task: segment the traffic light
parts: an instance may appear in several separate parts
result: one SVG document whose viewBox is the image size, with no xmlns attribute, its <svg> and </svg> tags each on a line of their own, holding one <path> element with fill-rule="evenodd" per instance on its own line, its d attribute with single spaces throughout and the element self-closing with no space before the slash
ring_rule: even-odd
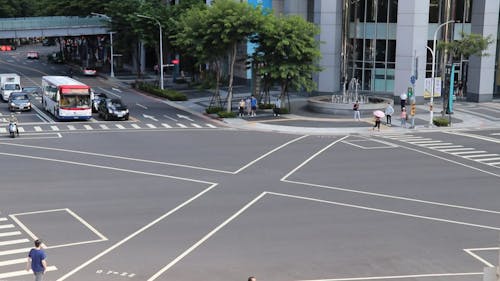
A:
<svg viewBox="0 0 500 281">
<path fill-rule="evenodd" d="M 407 94 L 409 99 L 410 98 L 413 96 L 413 88 L 412 87 L 408 87 Z"/>
</svg>

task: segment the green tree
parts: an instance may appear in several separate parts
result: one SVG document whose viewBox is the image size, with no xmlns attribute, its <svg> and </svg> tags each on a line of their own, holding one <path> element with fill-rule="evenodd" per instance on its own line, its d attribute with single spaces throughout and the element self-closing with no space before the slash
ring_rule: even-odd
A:
<svg viewBox="0 0 500 281">
<path fill-rule="evenodd" d="M 285 17 L 268 17 L 259 32 L 252 38 L 252 42 L 259 44 L 253 57 L 259 67 L 257 71 L 263 77 L 265 88 L 270 85 L 278 83 L 281 88 L 280 97 L 283 101 L 288 94 L 289 89 L 304 90 L 309 92 L 315 89 L 316 85 L 312 79 L 313 74 L 320 71 L 319 61 L 321 54 L 319 47 L 320 42 L 317 41 L 315 37 L 319 34 L 319 28 L 312 23 L 310 23 L 298 16 L 289 16 Z"/>
</svg>

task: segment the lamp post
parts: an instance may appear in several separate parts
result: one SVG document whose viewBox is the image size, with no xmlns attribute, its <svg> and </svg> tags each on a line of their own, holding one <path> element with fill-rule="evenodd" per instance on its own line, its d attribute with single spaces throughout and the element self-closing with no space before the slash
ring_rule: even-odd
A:
<svg viewBox="0 0 500 281">
<path fill-rule="evenodd" d="M 164 87 L 164 83 L 163 66 L 164 68 L 163 61 L 163 51 L 162 28 L 161 24 L 157 19 L 152 17 L 139 14 L 136 14 L 137 17 L 144 18 L 152 20 L 154 20 L 159 27 L 159 35 L 160 61 L 160 87 L 163 91 Z"/>
<path fill-rule="evenodd" d="M 110 53 L 111 51 L 110 60 L 110 77 L 115 77 L 114 70 L 114 61 L 113 42 L 113 32 L 111 31 L 109 32 L 110 40 Z M 102 17 L 107 20 L 110 24 L 112 23 L 112 19 L 108 16 L 104 14 L 101 14 L 92 12 L 91 14 L 97 16 Z"/>
<path fill-rule="evenodd" d="M 436 46 L 437 34 L 440 29 L 444 26 L 450 23 L 454 23 L 454 19 L 449 21 L 445 22 L 438 26 L 435 31 L 434 34 L 433 41 L 433 45 L 432 52 L 429 48 L 429 51 L 431 51 L 432 59 L 432 72 L 431 70 L 432 85 L 430 101 L 430 115 L 429 126 L 432 126 L 433 122 L 433 101 L 434 97 L 435 81 L 435 62 L 436 58 L 435 54 L 436 50 Z"/>
</svg>

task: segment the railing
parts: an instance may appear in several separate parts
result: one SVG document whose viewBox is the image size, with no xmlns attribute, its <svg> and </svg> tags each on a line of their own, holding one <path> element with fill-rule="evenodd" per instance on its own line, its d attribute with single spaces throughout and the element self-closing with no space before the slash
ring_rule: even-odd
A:
<svg viewBox="0 0 500 281">
<path fill-rule="evenodd" d="M 52 17 L 36 17 L 14 18 L 0 18 L 0 30 L 24 30 L 37 29 L 35 30 L 44 29 L 56 28 L 77 27 L 87 27 L 92 26 L 99 27 L 103 27 L 107 26 L 107 23 L 102 21 L 102 19 L 98 17 L 78 17 L 74 16 L 70 17 L 60 16 L 56 16 Z"/>
</svg>

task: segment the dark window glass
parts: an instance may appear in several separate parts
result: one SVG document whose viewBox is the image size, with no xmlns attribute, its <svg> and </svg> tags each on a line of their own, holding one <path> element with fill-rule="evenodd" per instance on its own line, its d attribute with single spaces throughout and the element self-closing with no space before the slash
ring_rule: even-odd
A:
<svg viewBox="0 0 500 281">
<path fill-rule="evenodd" d="M 390 62 L 395 62 L 396 54 L 396 40 L 388 40 L 387 43 L 388 44 L 387 49 L 387 61 Z"/>
<path fill-rule="evenodd" d="M 307 5 L 307 20 L 310 22 L 314 22 L 314 0 L 308 0 Z"/>
<path fill-rule="evenodd" d="M 390 69 L 395 69 L 395 63 L 387 63 L 387 68 Z"/>
<path fill-rule="evenodd" d="M 374 58 L 375 49 L 375 45 L 374 47 L 375 40 L 366 39 L 365 42 L 365 55 L 364 60 L 367 61 L 372 61 Z"/>
<path fill-rule="evenodd" d="M 377 22 L 387 22 L 388 4 L 388 0 L 379 0 L 377 5 Z"/>
<path fill-rule="evenodd" d="M 463 21 L 464 11 L 464 7 L 465 1 L 463 0 L 455 0 L 455 17 L 456 21 L 461 23 Z"/>
<path fill-rule="evenodd" d="M 354 42 L 354 51 L 353 55 L 355 60 L 363 60 L 363 40 L 361 39 L 355 39 Z"/>
<path fill-rule="evenodd" d="M 376 16 L 376 4 L 373 2 L 376 0 L 366 0 L 366 22 L 375 22 Z"/>
<path fill-rule="evenodd" d="M 381 62 L 385 62 L 386 56 L 386 40 L 376 40 L 376 61 Z"/>
<path fill-rule="evenodd" d="M 385 63 L 376 63 L 376 68 L 381 69 L 387 68 L 386 67 Z"/>
<path fill-rule="evenodd" d="M 356 21 L 360 22 L 364 22 L 365 5 L 365 1 L 367 0 L 360 0 L 358 1 L 352 1 L 351 4 L 350 18 L 351 22 Z"/>
<path fill-rule="evenodd" d="M 398 1 L 399 0 L 388 0 L 389 2 L 389 22 L 392 23 L 397 23 Z"/>
<path fill-rule="evenodd" d="M 439 0 L 430 0 L 429 17 L 429 23 L 438 23 L 439 21 L 440 16 L 439 15 Z"/>
<path fill-rule="evenodd" d="M 363 85 L 363 89 L 366 90 L 371 90 L 372 72 L 372 70 L 370 69 L 366 69 L 364 70 Z"/>
</svg>

